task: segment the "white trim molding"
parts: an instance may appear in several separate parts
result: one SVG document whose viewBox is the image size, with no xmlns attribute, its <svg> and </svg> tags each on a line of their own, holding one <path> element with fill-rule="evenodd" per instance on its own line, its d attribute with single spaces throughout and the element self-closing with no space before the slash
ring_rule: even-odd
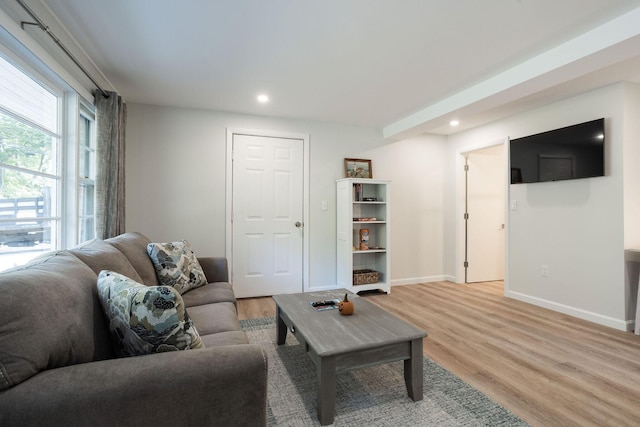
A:
<svg viewBox="0 0 640 427">
<path fill-rule="evenodd" d="M 437 276 L 428 276 L 412 278 L 399 279 L 391 280 L 391 286 L 395 286 L 414 285 L 424 283 L 429 283 L 446 281 L 450 281 L 448 276 L 442 275 Z"/>
<path fill-rule="evenodd" d="M 634 321 L 618 319 L 570 306 L 521 293 L 505 290 L 505 296 L 514 299 L 575 317 L 626 332 L 633 331 Z"/>
</svg>

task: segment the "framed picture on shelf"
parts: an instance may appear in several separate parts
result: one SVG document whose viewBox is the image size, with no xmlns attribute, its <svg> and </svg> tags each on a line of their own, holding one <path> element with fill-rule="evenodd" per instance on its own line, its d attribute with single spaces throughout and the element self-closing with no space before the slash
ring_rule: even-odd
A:
<svg viewBox="0 0 640 427">
<path fill-rule="evenodd" d="M 372 165 L 371 160 L 363 159 L 358 159 L 344 158 L 345 176 L 347 178 L 373 178 L 372 173 Z"/>
</svg>

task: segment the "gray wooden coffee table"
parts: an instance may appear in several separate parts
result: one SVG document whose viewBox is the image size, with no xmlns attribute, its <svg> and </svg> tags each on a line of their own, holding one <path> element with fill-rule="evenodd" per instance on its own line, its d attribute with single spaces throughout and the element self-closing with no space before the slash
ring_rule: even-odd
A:
<svg viewBox="0 0 640 427">
<path fill-rule="evenodd" d="M 316 311 L 309 303 L 320 300 L 343 299 L 347 290 L 316 292 L 273 296 L 277 311 L 277 344 L 281 345 L 285 343 L 287 332 L 291 332 L 309 355 L 316 367 L 318 383 L 317 400 L 318 417 L 321 425 L 328 425 L 334 422 L 336 391 L 336 374 L 340 372 L 404 359 L 404 377 L 409 397 L 415 401 L 423 399 L 423 342 L 426 332 L 402 320 L 359 296 L 349 293 L 349 299 L 355 303 L 355 313 L 351 316 L 341 316 L 338 310 Z"/>
</svg>

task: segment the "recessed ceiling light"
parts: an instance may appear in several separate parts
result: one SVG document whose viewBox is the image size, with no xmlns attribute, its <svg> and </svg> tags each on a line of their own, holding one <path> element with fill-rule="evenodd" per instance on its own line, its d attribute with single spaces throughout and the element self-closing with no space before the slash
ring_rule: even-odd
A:
<svg viewBox="0 0 640 427">
<path fill-rule="evenodd" d="M 261 103 L 267 103 L 269 100 L 269 96 L 265 94 L 259 94 L 257 97 L 257 101 Z"/>
<path fill-rule="evenodd" d="M 455 120 L 452 120 L 450 121 L 450 125 L 454 127 L 459 125 L 459 121 L 454 119 Z"/>
</svg>

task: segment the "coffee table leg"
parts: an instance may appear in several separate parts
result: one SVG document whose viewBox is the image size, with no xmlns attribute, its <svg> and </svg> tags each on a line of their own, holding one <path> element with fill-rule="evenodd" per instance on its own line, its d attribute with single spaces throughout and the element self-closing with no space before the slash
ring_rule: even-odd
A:
<svg viewBox="0 0 640 427">
<path fill-rule="evenodd" d="M 404 376 L 408 394 L 411 399 L 415 401 L 423 400 L 423 338 L 410 341 L 411 351 L 411 357 L 404 360 Z"/>
<path fill-rule="evenodd" d="M 277 321 L 277 344 L 280 345 L 284 344 L 286 340 L 287 332 L 287 327 L 286 325 L 282 319 L 281 314 L 281 310 L 279 306 L 276 306 L 276 311 L 277 311 L 276 315 Z"/>
<path fill-rule="evenodd" d="M 318 418 L 321 425 L 328 425 L 334 423 L 336 395 L 336 362 L 334 357 L 324 357 L 319 360 L 317 368 L 318 389 L 317 396 L 317 408 Z"/>
</svg>

